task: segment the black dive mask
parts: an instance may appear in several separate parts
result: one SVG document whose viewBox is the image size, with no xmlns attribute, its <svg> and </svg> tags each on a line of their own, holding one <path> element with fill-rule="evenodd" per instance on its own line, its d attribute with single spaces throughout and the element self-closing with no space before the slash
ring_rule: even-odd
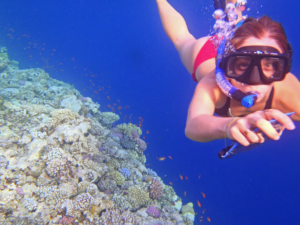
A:
<svg viewBox="0 0 300 225">
<path fill-rule="evenodd" d="M 275 48 L 268 46 L 248 46 L 237 49 L 235 52 L 230 53 L 222 59 L 220 63 L 220 67 L 224 70 L 226 77 L 231 78 L 243 83 L 251 85 L 269 84 L 275 81 L 280 81 L 284 79 L 286 75 L 290 70 L 291 66 L 291 54 L 282 54 Z"/>
</svg>

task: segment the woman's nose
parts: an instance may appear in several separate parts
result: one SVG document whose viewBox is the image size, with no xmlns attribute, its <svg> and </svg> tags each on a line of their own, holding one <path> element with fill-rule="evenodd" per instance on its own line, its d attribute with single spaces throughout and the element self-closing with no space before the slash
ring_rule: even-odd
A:
<svg viewBox="0 0 300 225">
<path fill-rule="evenodd" d="M 259 70 L 258 67 L 259 66 L 254 66 L 250 74 L 249 75 L 248 80 L 247 78 L 247 83 L 251 85 L 257 85 L 262 84 L 262 83 Z"/>
</svg>

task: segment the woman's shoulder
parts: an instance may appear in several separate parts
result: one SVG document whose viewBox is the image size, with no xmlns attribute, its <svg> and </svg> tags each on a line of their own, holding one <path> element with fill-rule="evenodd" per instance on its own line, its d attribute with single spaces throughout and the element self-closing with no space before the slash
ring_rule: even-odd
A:
<svg viewBox="0 0 300 225">
<path fill-rule="evenodd" d="M 300 83 L 296 76 L 290 73 L 288 73 L 285 79 L 279 82 L 275 82 L 274 84 L 274 88 L 275 88 L 277 94 L 279 94 L 279 96 L 288 96 L 296 94 L 300 94 Z"/>
<path fill-rule="evenodd" d="M 205 96 L 206 94 L 210 96 L 211 99 L 215 102 L 215 106 L 216 108 L 220 108 L 224 105 L 227 98 L 227 96 L 222 92 L 217 83 L 215 78 L 214 71 L 212 71 L 209 73 L 203 78 L 201 80 L 197 85 L 195 92 L 197 93 L 201 93 Z"/>
<path fill-rule="evenodd" d="M 286 77 L 283 81 L 274 83 L 275 96 L 274 97 L 274 103 L 276 104 L 276 108 L 284 112 L 289 112 L 293 111 L 296 112 L 296 116 L 300 118 L 300 83 L 296 76 L 290 73 L 288 73 Z"/>
</svg>

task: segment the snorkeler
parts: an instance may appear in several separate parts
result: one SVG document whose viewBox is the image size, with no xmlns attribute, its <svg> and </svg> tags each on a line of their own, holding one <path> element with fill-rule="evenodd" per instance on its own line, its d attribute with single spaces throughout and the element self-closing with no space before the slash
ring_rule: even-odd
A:
<svg viewBox="0 0 300 225">
<path fill-rule="evenodd" d="M 286 128 L 290 130 L 295 128 L 293 121 L 284 113 L 296 112 L 290 117 L 294 120 L 300 120 L 300 84 L 296 77 L 290 71 L 292 58 L 291 49 L 282 25 L 265 16 L 259 19 L 247 18 L 243 23 L 239 23 L 243 18 L 241 12 L 237 10 L 237 15 L 232 22 L 240 25 L 229 38 L 217 36 L 196 39 L 189 32 L 184 19 L 166 0 L 156 0 L 164 29 L 178 51 L 182 62 L 189 72 L 193 75 L 193 79 L 198 82 L 188 112 L 185 132 L 187 137 L 195 141 L 206 142 L 227 137 L 247 147 L 250 143 L 258 143 L 263 141 L 262 136 L 253 131 L 258 128 L 271 139 L 276 140 L 280 138 L 281 133 L 276 130 L 269 121 L 273 119 L 278 121 Z M 228 83 L 242 94 L 255 93 L 255 98 L 253 104 L 247 107 L 224 90 L 225 85 L 217 83 L 218 79 L 215 75 L 219 72 L 225 76 Z M 217 56 L 218 47 L 214 46 L 216 42 L 220 43 L 225 40 L 223 51 Z M 231 3 L 230 7 L 238 1 L 227 1 L 226 4 Z M 214 116 L 215 112 L 220 116 Z M 216 69 L 216 59 L 218 64 Z"/>
</svg>

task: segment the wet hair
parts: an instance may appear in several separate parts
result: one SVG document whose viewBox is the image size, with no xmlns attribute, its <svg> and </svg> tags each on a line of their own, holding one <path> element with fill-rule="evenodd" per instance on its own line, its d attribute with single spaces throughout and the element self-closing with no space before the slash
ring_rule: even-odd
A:
<svg viewBox="0 0 300 225">
<path fill-rule="evenodd" d="M 238 28 L 235 32 L 231 41 L 231 44 L 236 48 L 242 44 L 247 38 L 254 37 L 258 39 L 260 39 L 266 37 L 273 39 L 274 39 L 281 48 L 283 51 L 283 53 L 288 53 L 288 43 L 286 35 L 284 30 L 281 24 L 273 20 L 267 16 L 263 16 L 263 17 L 259 19 L 255 19 L 251 17 L 247 18 L 244 22 L 241 27 Z"/>
</svg>

